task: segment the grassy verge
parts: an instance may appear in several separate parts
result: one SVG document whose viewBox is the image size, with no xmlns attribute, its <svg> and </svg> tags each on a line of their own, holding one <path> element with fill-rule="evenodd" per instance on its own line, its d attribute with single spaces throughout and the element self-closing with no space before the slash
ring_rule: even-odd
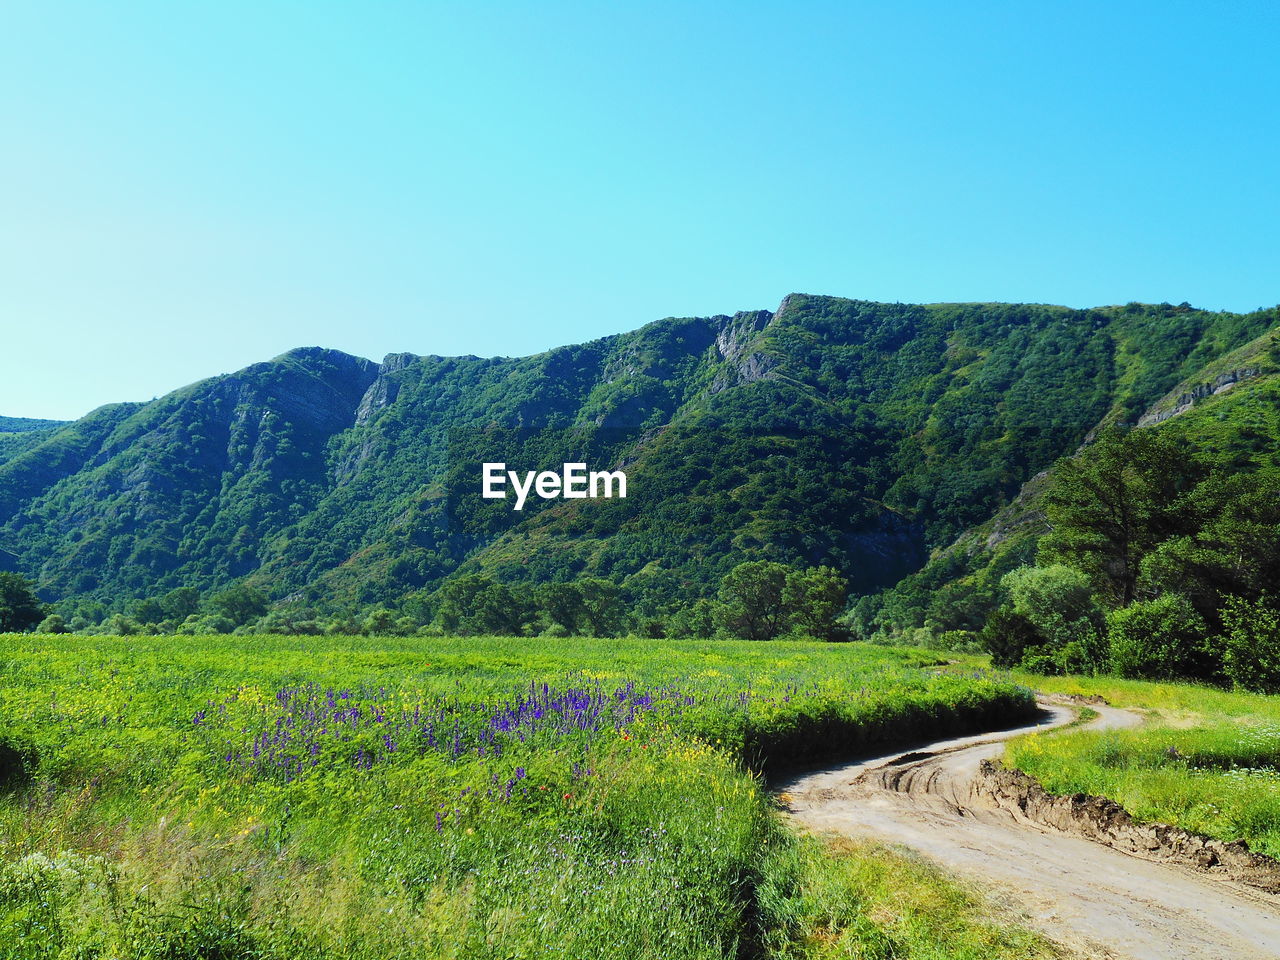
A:
<svg viewBox="0 0 1280 960">
<path fill-rule="evenodd" d="M 1104 696 L 1112 705 L 1145 711 L 1148 721 L 1138 729 L 1111 731 L 1076 730 L 1027 736 L 1010 742 L 1004 760 L 1036 778 L 1051 792 L 1062 794 L 1080 792 L 1111 797 L 1141 821 L 1169 823 L 1222 841 L 1246 840 L 1252 849 L 1280 858 L 1280 698 L 1221 690 L 1197 685 L 1127 681 L 1114 678 L 1048 677 L 1020 674 L 1018 678 L 1039 691 Z"/>
<path fill-rule="evenodd" d="M 883 960 L 894 958 L 949 958 L 953 960 L 1034 960 L 1062 956 L 1057 946 L 997 913 L 987 899 L 920 858 L 869 842 L 838 838 L 791 838 L 768 853 L 758 893 L 762 936 L 757 955 L 786 960 L 823 960 L 853 957 Z"/>
</svg>

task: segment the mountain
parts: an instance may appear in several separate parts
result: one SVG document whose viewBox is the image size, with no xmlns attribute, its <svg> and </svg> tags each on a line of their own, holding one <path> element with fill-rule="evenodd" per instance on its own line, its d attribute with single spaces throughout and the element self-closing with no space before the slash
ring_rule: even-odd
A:
<svg viewBox="0 0 1280 960">
<path fill-rule="evenodd" d="M 390 355 L 379 364 L 330 350 L 308 347 L 145 403 L 105 406 L 77 422 L 25 434 L 36 439 L 0 459 L 0 545 L 62 610 L 113 608 L 187 584 L 208 592 L 240 580 L 261 587 L 278 603 L 330 608 L 421 599 L 453 574 L 479 570 L 514 583 L 603 575 L 624 585 L 633 603 L 653 607 L 707 593 L 733 562 L 752 556 L 837 565 L 867 595 L 936 565 L 961 535 L 1004 514 L 1025 484 L 1107 422 L 1137 423 L 1174 392 L 1280 325 L 1277 309 L 1245 314 L 1215 313 L 1166 304 L 1075 309 L 1035 304 L 891 304 L 792 294 L 778 308 L 705 318 L 668 318 L 627 333 L 519 359 Z M 479 463 L 498 459 L 527 470 L 580 460 L 628 473 L 627 499 L 532 501 L 524 511 L 479 496 Z"/>
</svg>

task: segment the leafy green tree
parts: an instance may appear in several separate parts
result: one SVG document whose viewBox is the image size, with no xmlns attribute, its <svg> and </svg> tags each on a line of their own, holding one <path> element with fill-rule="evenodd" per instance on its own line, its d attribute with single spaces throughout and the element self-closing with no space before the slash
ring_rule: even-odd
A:
<svg viewBox="0 0 1280 960">
<path fill-rule="evenodd" d="M 198 635 L 229 634 L 238 626 L 227 617 L 218 614 L 200 615 L 196 614 L 188 617 L 178 628 L 177 633 L 184 635 Z"/>
<path fill-rule="evenodd" d="M 784 587 L 783 600 L 794 624 L 810 636 L 825 640 L 841 638 L 844 634 L 837 619 L 844 609 L 848 594 L 848 581 L 832 567 L 821 565 L 803 570 L 792 570 L 787 574 Z"/>
<path fill-rule="evenodd" d="M 213 595 L 208 602 L 212 612 L 229 620 L 236 626 L 244 625 L 260 618 L 268 611 L 268 599 L 258 590 L 245 584 L 237 584 Z"/>
<path fill-rule="evenodd" d="M 1180 531 L 1185 524 L 1182 496 L 1203 476 L 1204 468 L 1189 456 L 1185 448 L 1158 430 L 1143 429 L 1128 433 L 1110 429 L 1078 456 L 1059 461 L 1045 500 L 1045 512 L 1052 528 L 1039 545 L 1040 561 L 1058 561 L 1086 571 L 1097 588 L 1122 607 L 1134 601 L 1143 558 L 1160 543 Z"/>
<path fill-rule="evenodd" d="M 199 612 L 201 601 L 200 591 L 196 587 L 185 586 L 173 589 L 164 595 L 160 600 L 166 619 L 172 619 L 182 621 L 188 617 Z"/>
<path fill-rule="evenodd" d="M 718 612 L 717 603 L 707 598 L 699 598 L 691 604 L 682 606 L 673 613 L 668 622 L 668 635 L 675 638 L 709 639 L 715 636 L 717 628 Z"/>
<path fill-rule="evenodd" d="M 789 613 L 784 597 L 789 567 L 773 561 L 747 561 L 737 565 L 723 579 L 719 593 L 721 603 L 718 609 L 721 624 L 728 633 L 750 640 L 765 640 L 774 639 L 785 631 L 789 624 Z"/>
<path fill-rule="evenodd" d="M 369 635 L 382 636 L 390 636 L 399 634 L 398 622 L 394 613 L 384 608 L 376 608 L 365 619 L 362 626 L 362 633 Z"/>
<path fill-rule="evenodd" d="M 1082 572 L 1060 564 L 1043 567 L 1027 566 L 1011 571 L 1002 578 L 1001 585 L 1013 612 L 1025 618 L 1035 628 L 1042 656 L 1057 657 L 1059 670 L 1106 669 L 1104 615 L 1092 596 L 1088 577 Z M 1069 655 L 1063 654 L 1069 645 L 1074 645 Z"/>
<path fill-rule="evenodd" d="M 116 613 L 109 617 L 105 625 L 107 633 L 115 635 L 126 636 L 135 635 L 141 631 L 142 625 L 132 618 L 120 613 Z"/>
<path fill-rule="evenodd" d="M 562 628 L 566 635 L 576 635 L 585 617 L 585 606 L 583 593 L 579 585 L 573 582 L 554 582 L 542 584 L 535 590 L 536 603 L 550 621 Z"/>
<path fill-rule="evenodd" d="M 1189 498 L 1196 520 L 1193 530 L 1164 542 L 1143 560 L 1138 592 L 1152 596 L 1169 591 L 1185 593 L 1210 625 L 1219 623 L 1219 610 L 1230 597 L 1256 600 L 1280 581 L 1280 475 L 1273 470 L 1249 474 L 1229 474 L 1220 470 L 1211 475 Z"/>
<path fill-rule="evenodd" d="M 33 584 L 21 575 L 10 572 L 0 572 L 0 633 L 11 632 L 26 632 L 37 626 L 45 617 L 45 608 L 36 595 Z"/>
<path fill-rule="evenodd" d="M 446 633 L 462 635 L 490 634 L 511 636 L 522 635 L 528 619 L 526 606 L 519 602 L 507 587 L 482 574 L 469 574 L 446 582 L 436 594 L 437 622 Z"/>
<path fill-rule="evenodd" d="M 167 612 L 162 601 L 151 598 L 146 598 L 136 601 L 131 607 L 131 617 L 140 623 L 149 625 L 157 624 L 167 618 Z"/>
<path fill-rule="evenodd" d="M 1108 632 L 1112 670 L 1122 677 L 1165 680 L 1178 678 L 1211 679 L 1216 672 L 1217 665 L 1207 649 L 1207 627 L 1188 599 L 1180 594 L 1166 594 L 1153 600 L 1139 601 L 1111 612 L 1108 617 Z"/>
<path fill-rule="evenodd" d="M 586 628 L 592 636 L 601 637 L 615 636 L 621 631 L 625 618 L 625 611 L 618 586 L 611 581 L 599 578 L 583 578 L 576 582 L 582 599 L 582 615 Z"/>
<path fill-rule="evenodd" d="M 1232 597 L 1225 603 L 1223 611 L 1224 630 L 1223 671 L 1227 679 L 1237 686 L 1256 692 L 1268 694 L 1280 694 L 1280 612 L 1268 597 L 1253 601 Z"/>
</svg>

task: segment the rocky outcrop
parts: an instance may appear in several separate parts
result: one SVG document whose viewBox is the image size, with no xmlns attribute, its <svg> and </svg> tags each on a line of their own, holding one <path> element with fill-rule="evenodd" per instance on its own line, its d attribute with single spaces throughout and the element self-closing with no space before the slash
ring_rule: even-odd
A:
<svg viewBox="0 0 1280 960">
<path fill-rule="evenodd" d="M 1199 384 L 1180 394 L 1174 399 L 1171 406 L 1161 404 L 1149 411 L 1140 418 L 1137 425 L 1141 427 L 1157 424 L 1170 419 L 1190 409 L 1198 401 L 1206 397 L 1224 392 L 1234 387 L 1237 383 L 1258 376 L 1260 369 L 1254 366 L 1226 372 L 1216 377 L 1211 381 Z"/>
<path fill-rule="evenodd" d="M 980 796 L 1020 818 L 1067 833 L 1083 837 L 1145 859 L 1178 864 L 1271 893 L 1280 893 L 1280 860 L 1250 851 L 1245 841 L 1224 842 L 1204 837 L 1164 823 L 1139 824 L 1122 806 L 1108 798 L 1084 794 L 1058 795 L 1047 793 L 1036 779 L 993 760 L 982 760 L 974 790 Z"/>
<path fill-rule="evenodd" d="M 379 367 L 377 376 L 364 394 L 356 411 L 355 424 L 360 425 L 366 423 L 374 414 L 394 403 L 400 391 L 400 378 L 395 375 L 419 359 L 417 355 L 409 353 L 394 353 L 386 356 Z"/>
<path fill-rule="evenodd" d="M 738 312 L 731 318 L 723 318 L 715 339 L 715 346 L 720 358 L 726 362 L 725 368 L 717 374 L 708 390 L 712 395 L 732 387 L 755 382 L 767 378 L 780 362 L 776 356 L 758 350 L 756 342 L 758 336 L 773 320 L 776 315 L 766 310 Z"/>
</svg>

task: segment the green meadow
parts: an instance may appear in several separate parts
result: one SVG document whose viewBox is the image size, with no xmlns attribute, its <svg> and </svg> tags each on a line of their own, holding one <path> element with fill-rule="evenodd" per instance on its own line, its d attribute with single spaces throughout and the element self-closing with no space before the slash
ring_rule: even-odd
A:
<svg viewBox="0 0 1280 960">
<path fill-rule="evenodd" d="M 0 958 L 188 958 L 661 957 L 1000 957 L 1053 955 L 1044 942 L 992 917 L 982 900 L 921 862 L 881 848 L 798 837 L 776 812 L 761 775 L 771 767 L 846 755 L 931 734 L 1008 724 L 1031 710 L 1030 693 L 1003 674 L 941 672 L 932 653 L 849 644 L 475 638 L 87 637 L 27 634 L 0 638 Z"/>
</svg>

